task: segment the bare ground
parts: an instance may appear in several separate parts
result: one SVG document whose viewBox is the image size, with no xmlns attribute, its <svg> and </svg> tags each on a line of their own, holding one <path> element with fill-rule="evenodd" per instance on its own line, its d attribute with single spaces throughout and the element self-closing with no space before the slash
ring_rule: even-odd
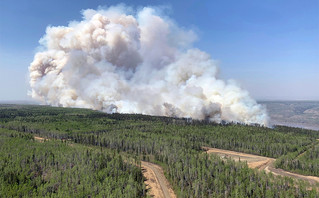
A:
<svg viewBox="0 0 319 198">
<path fill-rule="evenodd" d="M 165 176 L 162 168 L 159 166 L 155 164 L 148 162 L 142 161 L 141 163 L 143 174 L 146 179 L 145 183 L 150 192 L 149 195 L 155 198 L 176 198 L 176 196 Z"/>
<path fill-rule="evenodd" d="M 35 140 L 40 142 L 44 142 L 44 140 L 48 140 L 48 139 L 37 136 L 34 136 L 34 138 Z"/>
<path fill-rule="evenodd" d="M 208 153 L 213 153 L 218 155 L 222 157 L 223 158 L 230 158 L 236 161 L 246 161 L 249 168 L 256 168 L 260 170 L 265 170 L 265 172 L 269 173 L 270 171 L 273 175 L 280 176 L 285 176 L 290 177 L 294 179 L 299 179 L 307 181 L 311 184 L 315 184 L 319 182 L 319 177 L 311 176 L 306 176 L 290 172 L 275 168 L 274 164 L 275 160 L 274 158 L 263 157 L 261 156 L 243 153 L 232 151 L 213 148 L 207 147 L 203 147 L 204 150 Z"/>
<path fill-rule="evenodd" d="M 174 192 L 166 178 L 164 174 L 163 169 L 159 166 L 155 164 L 149 162 L 141 161 L 142 171 L 144 176 L 147 180 L 145 181 L 146 187 L 149 191 L 149 195 L 155 198 L 176 198 L 176 196 Z M 33 136 L 35 140 L 43 143 L 44 141 L 48 139 L 37 136 Z M 70 144 L 71 147 L 74 144 Z"/>
<path fill-rule="evenodd" d="M 256 168 L 260 170 L 263 170 L 268 173 L 270 172 L 276 176 L 285 176 L 290 177 L 294 179 L 299 179 L 307 181 L 311 184 L 319 183 L 319 177 L 311 176 L 306 176 L 282 170 L 283 169 L 276 169 L 274 166 L 275 159 L 261 156 L 232 151 L 207 147 L 203 147 L 203 148 L 207 154 L 213 153 L 218 155 L 222 158 L 230 158 L 236 161 L 246 161 L 249 168 Z M 149 191 L 149 195 L 155 198 L 176 198 L 176 196 L 165 176 L 162 168 L 155 164 L 149 162 L 141 161 L 142 170 L 143 174 L 146 179 L 145 183 L 147 188 Z M 34 139 L 40 142 L 44 142 L 45 138 L 34 136 Z"/>
</svg>

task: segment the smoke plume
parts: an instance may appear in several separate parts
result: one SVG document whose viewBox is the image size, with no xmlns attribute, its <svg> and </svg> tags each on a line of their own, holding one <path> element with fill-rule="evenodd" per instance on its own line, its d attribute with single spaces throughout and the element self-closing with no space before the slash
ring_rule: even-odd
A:
<svg viewBox="0 0 319 198">
<path fill-rule="evenodd" d="M 68 107 L 81 107 L 101 110 L 105 112 L 134 113 L 182 117 L 191 117 L 195 119 L 207 119 L 218 122 L 222 120 L 267 125 L 268 118 L 265 109 L 258 104 L 250 97 L 248 92 L 242 89 L 233 81 L 224 81 L 218 78 L 218 68 L 216 63 L 207 53 L 191 47 L 196 37 L 195 33 L 180 28 L 169 18 L 158 13 L 156 9 L 147 7 L 135 12 L 123 6 L 118 6 L 105 9 L 94 10 L 90 9 L 83 11 L 83 20 L 70 22 L 68 26 L 47 27 L 46 33 L 40 42 L 43 51 L 36 53 L 34 59 L 29 68 L 31 92 L 32 97 L 50 105 Z"/>
</svg>

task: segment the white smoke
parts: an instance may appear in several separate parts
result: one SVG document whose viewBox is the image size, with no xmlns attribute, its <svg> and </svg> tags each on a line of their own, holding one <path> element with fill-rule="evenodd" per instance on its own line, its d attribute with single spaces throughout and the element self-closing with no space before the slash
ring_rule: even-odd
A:
<svg viewBox="0 0 319 198">
<path fill-rule="evenodd" d="M 127 14 L 128 10 L 123 5 L 102 10 L 83 10 L 83 20 L 79 22 L 71 22 L 68 26 L 48 27 L 45 35 L 39 42 L 45 50 L 36 54 L 29 68 L 31 92 L 32 97 L 51 105 L 69 107 L 81 107 L 102 110 L 106 112 L 135 113 L 183 117 L 191 117 L 195 119 L 207 119 L 218 122 L 222 120 L 267 125 L 268 118 L 265 110 L 250 97 L 247 91 L 243 90 L 233 81 L 226 82 L 217 78 L 218 68 L 215 61 L 206 53 L 190 47 L 197 36 L 191 31 L 186 31 L 180 28 L 167 17 L 161 17 L 154 8 L 144 8 L 136 13 Z"/>
</svg>

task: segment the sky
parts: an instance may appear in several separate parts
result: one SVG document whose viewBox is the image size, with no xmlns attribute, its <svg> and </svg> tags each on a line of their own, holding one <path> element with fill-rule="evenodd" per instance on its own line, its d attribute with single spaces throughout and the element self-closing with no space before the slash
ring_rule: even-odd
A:
<svg viewBox="0 0 319 198">
<path fill-rule="evenodd" d="M 193 46 L 210 54 L 213 59 L 219 61 L 220 77 L 224 79 L 234 79 L 257 100 L 319 100 L 319 0 L 302 1 L 298 0 L 270 0 L 266 1 L 244 0 L 229 0 L 225 1 L 215 0 L 162 1 L 154 0 L 109 1 L 95 0 L 0 0 L 0 101 L 9 100 L 31 100 L 27 93 L 29 89 L 28 80 L 28 68 L 39 45 L 38 41 L 45 34 L 45 30 L 48 25 L 57 26 L 65 26 L 72 20 L 81 20 L 81 10 L 90 8 L 95 10 L 100 6 L 106 7 L 123 3 L 137 9 L 146 6 L 157 6 L 164 7 L 166 14 L 180 26 L 186 29 L 191 29 L 196 33 L 198 38 Z"/>
</svg>

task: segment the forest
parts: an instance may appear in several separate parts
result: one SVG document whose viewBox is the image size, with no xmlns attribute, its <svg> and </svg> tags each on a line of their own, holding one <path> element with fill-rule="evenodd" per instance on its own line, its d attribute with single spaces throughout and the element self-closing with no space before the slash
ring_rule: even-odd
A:
<svg viewBox="0 0 319 198">
<path fill-rule="evenodd" d="M 276 162 L 276 167 L 278 167 L 287 170 L 305 175 L 315 176 L 319 176 L 319 145 L 317 144 L 313 144 L 315 145 L 310 145 L 309 148 L 305 149 L 301 149 L 295 152 L 289 153 L 278 158 Z"/>
<path fill-rule="evenodd" d="M 100 148 L 67 143 L 56 140 L 40 143 L 34 140 L 33 135 L 0 128 L 0 178 L 0 197 L 49 197 L 53 195 L 56 197 L 85 197 L 89 196 L 114 197 L 145 197 L 145 190 L 142 174 L 138 166 L 125 162 L 120 154 L 115 150 L 100 149 Z"/>
<path fill-rule="evenodd" d="M 315 187 L 310 188 L 307 183 L 279 177 L 249 168 L 246 163 L 220 159 L 220 157 L 204 153 L 201 147 L 205 146 L 242 152 L 277 158 L 276 166 L 288 170 L 310 175 L 318 175 L 318 144 L 319 132 L 315 131 L 288 127 L 282 127 L 268 128 L 260 126 L 251 126 L 234 123 L 224 123 L 220 124 L 180 118 L 174 118 L 133 114 L 107 114 L 93 110 L 30 105 L 0 105 L 0 138 L 1 176 L 0 183 L 1 187 L 0 196 L 32 196 L 65 197 L 66 195 L 76 197 L 91 196 L 96 197 L 147 197 L 144 181 L 139 165 L 141 160 L 156 163 L 163 167 L 166 176 L 172 185 L 178 197 L 319 197 Z M 41 143 L 34 140 L 34 135 L 49 139 Z"/>
</svg>

